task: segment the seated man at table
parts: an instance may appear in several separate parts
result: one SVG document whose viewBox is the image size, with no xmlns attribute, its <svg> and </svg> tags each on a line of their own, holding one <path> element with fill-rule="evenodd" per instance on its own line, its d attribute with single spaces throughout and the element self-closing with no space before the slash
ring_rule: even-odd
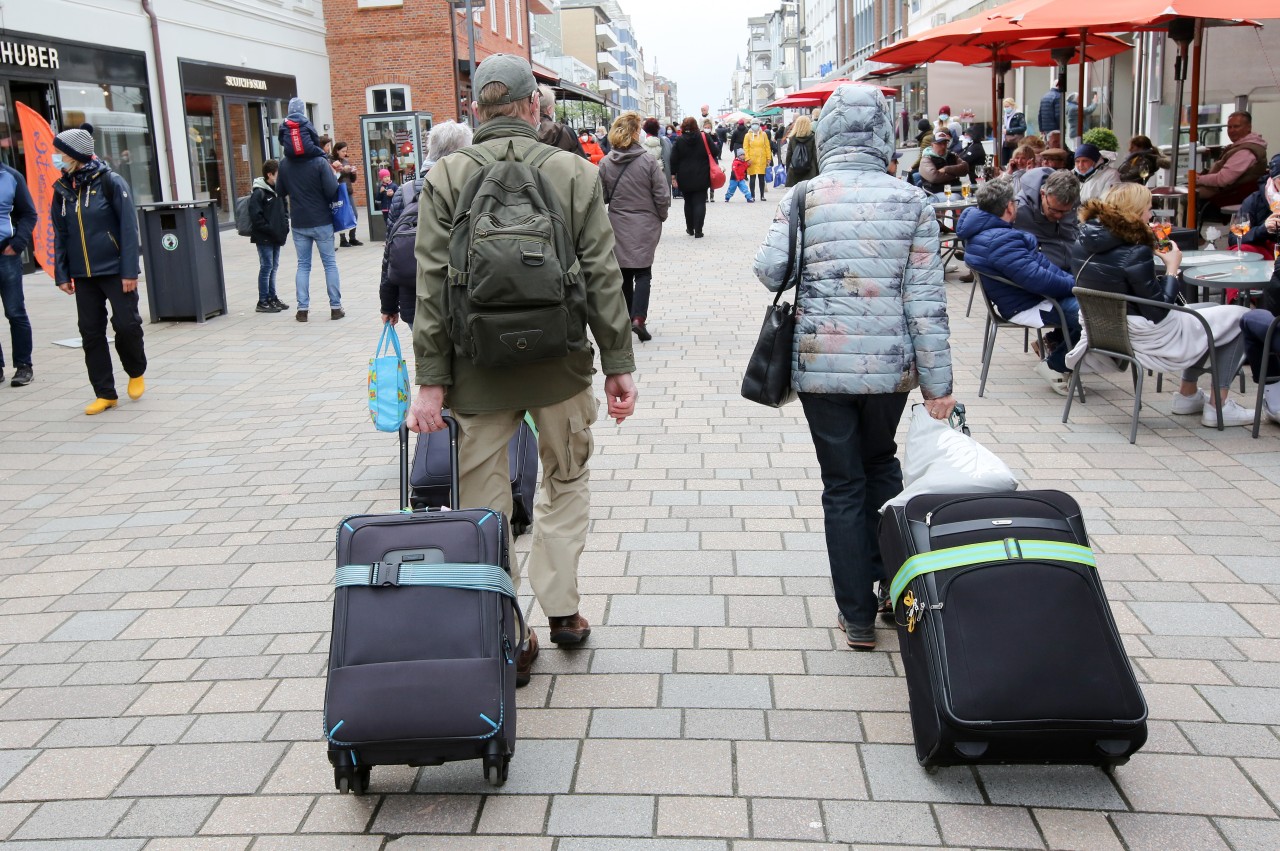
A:
<svg viewBox="0 0 1280 851">
<path fill-rule="evenodd" d="M 1052 147 L 1047 149 L 1038 156 L 1038 163 L 1041 168 L 1045 167 L 1057 170 L 1063 170 L 1071 168 L 1073 163 L 1073 158 L 1070 152 L 1061 148 Z"/>
<path fill-rule="evenodd" d="M 1099 148 L 1091 143 L 1085 143 L 1076 148 L 1074 172 L 1081 184 L 1080 199 L 1082 203 L 1096 199 L 1102 200 L 1108 191 L 1121 182 L 1119 174 L 1104 158 Z"/>
<path fill-rule="evenodd" d="M 965 242 L 965 262 L 979 275 L 985 292 L 1003 319 L 1031 327 L 1060 322 L 1058 313 L 1045 297 L 1056 299 L 1062 305 L 1067 324 L 1065 342 L 1052 333 L 1045 338 L 1049 349 L 1035 369 L 1059 395 L 1066 395 L 1069 388 L 1065 356 L 1079 338 L 1079 306 L 1071 291 L 1074 281 L 1072 275 L 1055 266 L 1038 248 L 1036 237 L 1014 228 L 1013 223 L 1018 211 L 1013 180 L 1007 176 L 985 182 L 976 193 L 977 207 L 966 210 L 959 219 L 956 232 Z M 993 279 L 988 275 L 998 275 L 1016 283 L 1020 288 L 1007 285 Z"/>
<path fill-rule="evenodd" d="M 1070 250 L 1078 235 L 1078 212 L 1080 200 L 1080 183 L 1071 171 L 1059 171 L 1049 168 L 1027 169 L 1018 185 L 1016 197 L 1018 208 L 1013 224 L 1016 229 L 1035 237 L 1040 251 L 1056 266 L 1065 271 L 1070 269 Z"/>
<path fill-rule="evenodd" d="M 1240 203 L 1256 188 L 1258 180 L 1267 172 L 1267 142 L 1258 134 L 1253 132 L 1251 113 L 1239 110 L 1228 117 L 1226 129 L 1230 143 L 1207 173 L 1196 177 L 1197 198 L 1206 205 L 1204 212 L 1206 216 L 1226 206 Z"/>
<path fill-rule="evenodd" d="M 1235 247 L 1238 241 L 1240 249 L 1261 254 L 1268 258 L 1273 257 L 1277 241 L 1280 237 L 1280 155 L 1276 155 L 1270 163 L 1268 175 L 1257 190 L 1246 198 L 1241 207 L 1240 214 L 1248 219 L 1250 230 L 1242 237 L 1238 238 L 1231 234 L 1229 240 L 1231 247 Z"/>
<path fill-rule="evenodd" d="M 958 189 L 961 184 L 961 178 L 969 173 L 969 165 L 961 160 L 957 154 L 949 150 L 952 140 L 948 130 L 940 129 L 934 132 L 934 139 L 930 149 L 922 154 L 919 169 L 922 188 L 932 193 L 943 193 L 948 185 Z"/>
</svg>

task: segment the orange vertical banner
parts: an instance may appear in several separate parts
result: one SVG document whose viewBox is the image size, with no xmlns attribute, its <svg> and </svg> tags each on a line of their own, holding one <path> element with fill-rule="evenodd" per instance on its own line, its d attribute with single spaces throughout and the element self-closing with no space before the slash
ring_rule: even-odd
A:
<svg viewBox="0 0 1280 851">
<path fill-rule="evenodd" d="M 54 265 L 55 247 L 51 211 L 54 191 L 52 186 L 62 175 L 52 162 L 54 134 L 48 120 L 22 102 L 16 104 L 23 139 L 26 164 L 26 178 L 38 215 L 32 241 L 32 249 L 36 260 L 46 273 L 54 278 Z"/>
</svg>

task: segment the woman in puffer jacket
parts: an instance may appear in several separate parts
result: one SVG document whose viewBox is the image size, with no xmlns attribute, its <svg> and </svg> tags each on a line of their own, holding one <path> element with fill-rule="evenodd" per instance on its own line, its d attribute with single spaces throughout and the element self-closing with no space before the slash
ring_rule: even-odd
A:
<svg viewBox="0 0 1280 851">
<path fill-rule="evenodd" d="M 1142 184 L 1124 183 L 1112 188 L 1104 198 L 1087 201 L 1080 210 L 1081 225 L 1078 240 L 1071 253 L 1071 263 L 1078 287 L 1133 296 L 1173 304 L 1178 295 L 1178 275 L 1182 254 L 1175 243 L 1159 255 L 1149 223 L 1152 216 L 1151 192 Z M 1205 427 L 1217 427 L 1216 402 L 1198 388 L 1198 378 L 1210 371 L 1208 338 L 1196 316 L 1160 307 L 1129 305 L 1127 321 L 1131 345 L 1142 367 L 1162 372 L 1182 372 L 1181 386 L 1172 403 L 1172 413 L 1182 415 L 1199 414 Z M 1227 426 L 1252 424 L 1253 413 L 1226 396 L 1231 381 L 1243 363 L 1245 350 L 1239 323 L 1247 308 L 1231 305 L 1199 304 L 1191 306 L 1208 322 L 1214 338 L 1223 421 Z M 1085 368 L 1095 371 L 1124 369 L 1128 366 L 1094 353 L 1084 359 L 1088 319 L 1085 315 L 1081 341 L 1066 357 L 1066 365 L 1074 370 L 1083 359 Z M 1155 257 L 1163 261 L 1165 275 L 1156 275 Z"/>
<path fill-rule="evenodd" d="M 894 148 L 894 132 L 883 96 L 873 87 L 843 84 L 826 102 L 815 130 L 820 173 L 806 184 L 801 279 L 798 294 L 792 381 L 802 404 L 821 468 L 826 541 L 840 624 L 849 647 L 867 650 L 875 648 L 876 580 L 886 586 L 876 533 L 881 505 L 903 489 L 894 436 L 911 390 L 919 386 L 931 416 L 946 419 L 954 407 L 948 321 L 936 217 L 926 193 L 886 173 Z M 789 190 L 755 259 L 755 274 L 774 292 L 784 287 L 792 198 L 799 187 Z"/>
</svg>

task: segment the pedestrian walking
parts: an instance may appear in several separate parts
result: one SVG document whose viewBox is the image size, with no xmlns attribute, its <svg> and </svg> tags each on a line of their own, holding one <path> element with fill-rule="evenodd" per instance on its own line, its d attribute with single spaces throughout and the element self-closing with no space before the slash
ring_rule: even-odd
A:
<svg viewBox="0 0 1280 851">
<path fill-rule="evenodd" d="M 579 136 L 578 140 L 590 161 L 593 165 L 597 165 L 604 158 L 604 152 L 596 140 L 596 138 L 590 130 L 584 129 Z"/>
<path fill-rule="evenodd" d="M 816 141 L 813 131 L 813 121 L 807 116 L 802 115 L 795 120 L 788 137 L 786 159 L 786 176 L 785 186 L 789 188 L 803 180 L 807 180 L 817 175 L 819 168 Z"/>
<path fill-rule="evenodd" d="M 263 164 L 261 177 L 255 179 L 248 205 L 252 232 L 249 240 L 256 245 L 260 264 L 258 279 L 258 289 L 259 297 L 255 312 L 266 313 L 276 313 L 290 309 L 289 305 L 279 300 L 276 289 L 276 280 L 281 246 L 285 244 L 289 230 L 288 214 L 285 201 L 279 197 L 275 187 L 279 169 L 279 162 L 271 158 Z"/>
<path fill-rule="evenodd" d="M 726 203 L 730 201 L 736 191 L 740 191 L 749 203 L 755 203 L 747 181 L 747 170 L 748 166 L 743 149 L 739 148 L 735 153 L 735 157 L 731 164 L 730 180 L 725 198 Z"/>
<path fill-rule="evenodd" d="M 688 116 L 681 124 L 681 133 L 672 149 L 672 185 L 683 195 L 686 232 L 696 238 L 703 238 L 707 191 L 710 186 L 710 163 L 707 151 L 708 142 L 698 128 L 697 120 Z"/>
<path fill-rule="evenodd" d="M 331 205 L 339 198 L 337 177 L 325 158 L 286 159 L 280 163 L 276 187 L 279 194 L 289 199 L 290 221 L 297 258 L 295 282 L 297 305 L 296 319 L 300 322 L 308 322 L 310 295 L 310 277 L 313 247 L 318 251 L 323 266 L 332 319 L 339 319 L 346 315 L 342 308 L 340 281 L 333 238 L 334 231 Z M 321 145 L 328 145 L 331 139 L 321 136 Z"/>
<path fill-rule="evenodd" d="M 556 121 L 555 116 L 556 99 L 554 89 L 547 85 L 540 85 L 540 121 L 538 129 L 538 137 L 540 142 L 589 158 L 575 134 L 564 124 Z"/>
<path fill-rule="evenodd" d="M 735 151 L 743 147 L 747 131 L 745 119 L 739 119 L 730 137 L 730 142 L 731 150 Z"/>
<path fill-rule="evenodd" d="M 356 208 L 353 202 L 354 189 L 357 178 L 357 168 L 349 162 L 350 155 L 348 143 L 340 141 L 333 144 L 331 165 L 339 182 L 345 184 L 347 197 L 346 201 L 350 206 L 351 212 L 356 216 Z M 340 247 L 357 247 L 363 245 L 356 237 L 358 226 L 354 226 L 349 229 L 340 233 Z"/>
<path fill-rule="evenodd" d="M 750 185 L 756 198 L 763 201 L 767 184 L 765 173 L 772 159 L 772 147 L 769 135 L 763 131 L 759 122 L 753 122 L 750 131 L 745 135 L 743 145 L 748 163 L 748 177 Z"/>
<path fill-rule="evenodd" d="M 719 140 L 715 134 L 712 122 L 708 119 L 702 120 L 702 133 L 707 137 L 712 158 L 718 163 L 721 156 L 721 146 Z M 708 203 L 715 203 L 716 189 L 709 187 L 708 192 Z"/>
<path fill-rule="evenodd" d="M 32 327 L 25 306 L 23 284 L 22 253 L 30 246 L 38 214 L 25 180 L 20 172 L 6 165 L 0 164 L 0 300 L 10 329 L 11 345 L 10 351 L 15 369 L 10 386 L 20 387 L 31 383 L 33 379 L 33 342 Z M 3 381 L 4 355 L 0 347 L 0 381 Z"/>
<path fill-rule="evenodd" d="M 882 503 L 901 492 L 903 484 L 894 436 L 910 391 L 919 385 L 931 416 L 944 420 L 954 407 L 948 321 L 936 216 L 925 192 L 886 174 L 894 149 L 894 133 L 883 96 L 875 88 L 842 84 L 825 104 L 816 131 L 818 152 L 825 165 L 799 202 L 805 204 L 806 228 L 801 247 L 804 273 L 797 293 L 792 382 L 802 404 L 820 466 L 826 543 L 838 612 L 837 621 L 850 648 L 867 650 L 875 648 L 876 581 L 887 587 L 876 533 Z M 783 200 L 755 261 L 755 273 L 774 292 L 785 286 L 792 188 Z M 875 285 L 849 286 L 852 279 Z"/>
<path fill-rule="evenodd" d="M 623 276 L 623 291 L 631 321 L 632 332 L 644 343 L 652 337 L 647 327 L 654 257 L 671 201 L 665 176 L 658 162 L 646 153 L 641 143 L 642 127 L 639 113 L 627 110 L 616 119 L 609 133 L 611 152 L 600 165 L 600 177 L 615 239 L 614 253 Z"/>
<path fill-rule="evenodd" d="M 672 175 L 671 166 L 671 156 L 672 144 L 661 131 L 660 124 L 656 118 L 647 118 L 643 124 L 644 134 L 641 143 L 649 155 L 660 161 L 664 172 L 666 183 L 670 183 Z"/>
<path fill-rule="evenodd" d="M 54 281 L 63 292 L 75 296 L 79 329 L 89 378 L 96 397 L 83 411 L 88 415 L 97 415 L 119 404 L 107 335 L 108 303 L 117 353 L 128 377 L 127 394 L 137 401 L 145 391 L 146 360 L 137 286 L 140 268 L 137 214 L 128 184 L 95 156 L 91 124 L 58 133 L 54 141 L 55 163 L 64 173 L 55 183 L 51 210 L 55 249 Z"/>
<path fill-rule="evenodd" d="M 378 190 L 376 195 L 379 211 L 384 221 L 384 231 L 390 228 L 390 207 L 398 188 L 391 180 L 391 172 L 384 168 L 379 170 L 379 183 Z"/>
<path fill-rule="evenodd" d="M 560 645 L 581 644 L 591 629 L 579 610 L 578 565 L 585 546 L 590 512 L 589 468 L 598 403 L 592 391 L 593 350 L 586 338 L 587 325 L 599 350 L 609 417 L 621 423 L 635 410 L 634 360 L 611 224 L 601 202 L 598 170 L 579 158 L 538 143 L 536 133 L 539 99 L 530 63 L 521 57 L 494 53 L 477 67 L 473 108 L 481 123 L 470 148 L 436 163 L 428 174 L 417 244 L 419 311 L 413 334 L 418 390 L 405 423 L 416 433 L 445 429 L 441 408 L 447 403 L 460 428 L 459 494 L 461 505 L 493 508 L 509 518 L 513 503 L 508 464 L 508 445 L 528 411 L 538 430 L 542 479 L 534 509 L 532 546 L 528 561 L 531 584 L 542 612 L 548 617 L 550 641 Z M 531 362 L 503 344 L 503 336 L 455 320 L 486 315 L 472 312 L 466 287 L 449 287 L 451 263 L 470 275 L 489 274 L 497 293 L 518 293 L 527 287 L 564 287 L 565 321 L 556 335 L 542 333 L 534 343 L 568 351 Z M 468 233 L 451 234 L 460 197 L 492 172 L 495 165 L 539 178 L 524 185 L 538 188 L 509 193 L 509 207 L 495 207 L 495 197 L 478 192 L 468 220 L 484 214 L 499 226 L 520 225 L 531 210 L 541 207 L 553 234 L 540 241 L 510 239 L 508 251 L 473 252 Z M 526 684 L 539 649 L 532 629 L 516 661 L 516 685 Z M 509 328 L 532 328 L 525 318 L 547 315 L 545 304 L 512 306 L 501 315 L 518 323 Z M 525 265 L 526 251 L 556 255 L 561 264 Z M 519 584 L 519 560 L 512 559 L 513 583 Z M 559 273 L 581 263 L 581 275 Z M 510 151 L 515 161 L 496 163 Z"/>
</svg>

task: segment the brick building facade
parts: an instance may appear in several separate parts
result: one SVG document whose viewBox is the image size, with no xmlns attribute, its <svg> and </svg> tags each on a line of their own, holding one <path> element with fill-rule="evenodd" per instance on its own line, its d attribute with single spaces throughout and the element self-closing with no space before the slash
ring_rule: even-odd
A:
<svg viewBox="0 0 1280 851">
<path fill-rule="evenodd" d="M 330 63 L 333 127 L 329 134 L 350 144 L 353 162 L 368 163 L 360 135 L 360 115 L 405 109 L 430 112 L 434 121 L 469 120 L 465 105 L 471 101 L 468 73 L 468 29 L 464 11 L 452 11 L 444 0 L 324 0 L 326 40 Z M 510 53 L 530 58 L 530 15 L 551 12 L 538 0 L 475 0 L 476 7 L 485 6 L 474 14 L 475 56 L 477 63 L 493 53 Z M 353 195 L 358 205 L 364 205 L 366 172 L 364 168 Z"/>
</svg>

